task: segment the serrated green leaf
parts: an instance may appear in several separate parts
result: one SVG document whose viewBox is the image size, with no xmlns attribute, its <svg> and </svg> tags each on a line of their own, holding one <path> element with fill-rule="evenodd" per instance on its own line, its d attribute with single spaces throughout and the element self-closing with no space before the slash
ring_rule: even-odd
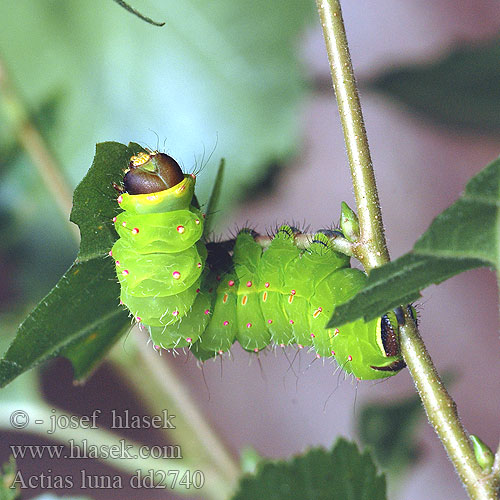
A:
<svg viewBox="0 0 500 500">
<path fill-rule="evenodd" d="M 288 500 L 292 498 L 312 500 L 386 500 L 385 476 L 378 474 L 371 456 L 366 452 L 361 454 L 356 445 L 340 438 L 330 452 L 320 448 L 312 449 L 302 456 L 298 456 L 288 461 L 263 461 L 258 466 L 258 473 L 254 476 L 246 476 L 240 482 L 239 489 L 232 500 L 255 500 L 259 499 L 274 500 Z"/>
<path fill-rule="evenodd" d="M 118 306 L 119 289 L 112 260 L 103 258 L 79 263 L 75 263 L 21 325 L 14 340 L 0 362 L 0 387 L 4 386 L 21 374 L 42 362 L 59 354 L 64 349 L 76 342 L 95 333 L 102 334 L 102 325 L 114 320 L 117 329 L 130 323 L 127 312 Z M 76 367 L 79 373 L 86 371 L 81 359 Z"/>
<path fill-rule="evenodd" d="M 474 46 L 464 45 L 457 47 L 438 61 L 426 64 L 407 66 L 394 69 L 382 75 L 372 82 L 372 87 L 390 95 L 424 116 L 449 126 L 493 132 L 500 132 L 500 63 L 500 40 L 496 38 L 483 44 Z"/>
<path fill-rule="evenodd" d="M 383 314 L 391 309 L 418 299 L 421 290 L 432 284 L 437 284 L 459 273 L 478 267 L 492 266 L 500 269 L 500 210 L 500 159 L 496 159 L 469 181 L 463 194 L 456 202 L 435 218 L 428 230 L 421 236 L 414 246 L 413 251 L 371 272 L 365 288 L 353 298 L 337 307 L 329 324 L 338 326 L 362 317 L 367 321 Z"/>
<path fill-rule="evenodd" d="M 80 226 L 81 238 L 81 248 L 76 261 L 44 299 L 38 305 L 19 328 L 16 336 L 0 363 L 0 387 L 5 386 L 19 375 L 46 360 L 58 355 L 66 356 L 73 363 L 75 379 L 81 380 L 88 376 L 118 339 L 131 326 L 127 311 L 118 305 L 120 290 L 112 260 L 106 256 L 117 237 L 111 219 L 119 210 L 116 200 L 117 194 L 112 186 L 113 182 L 120 183 L 131 156 L 142 149 L 139 145 L 132 143 L 127 146 L 114 142 L 98 144 L 92 166 L 75 191 L 71 220 Z"/>
<path fill-rule="evenodd" d="M 107 254 L 118 237 L 111 219 L 120 211 L 116 200 L 118 193 L 113 187 L 113 183 L 121 185 L 125 170 L 128 166 L 130 157 L 143 149 L 138 145 L 132 143 L 128 146 L 115 142 L 97 143 L 95 156 L 91 167 L 75 190 L 73 198 L 73 208 L 69 219 L 80 227 L 81 241 L 78 257 L 78 261 L 85 261 L 95 258 L 101 258 Z"/>
</svg>

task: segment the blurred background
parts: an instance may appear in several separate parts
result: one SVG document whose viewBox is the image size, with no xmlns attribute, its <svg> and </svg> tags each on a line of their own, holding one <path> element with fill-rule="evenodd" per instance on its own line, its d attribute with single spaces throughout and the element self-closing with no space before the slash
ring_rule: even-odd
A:
<svg viewBox="0 0 500 500">
<path fill-rule="evenodd" d="M 227 174 L 216 236 L 226 237 L 248 224 L 263 233 L 286 221 L 317 229 L 338 223 L 341 200 L 354 205 L 341 128 L 331 85 L 326 53 L 313 1 L 286 0 L 246 2 L 224 0 L 181 2 L 135 0 L 134 6 L 159 21 L 167 21 L 162 29 L 145 24 L 112 2 L 38 1 L 21 0 L 0 5 L 3 26 L 0 32 L 0 345 L 6 348 L 20 322 L 73 262 L 78 247 L 66 216 L 56 201 L 60 189 L 39 164 L 40 150 L 29 131 L 38 131 L 52 161 L 73 189 L 91 165 L 96 143 L 109 140 L 125 143 L 132 141 L 172 154 L 187 170 L 202 168 L 198 176 L 199 200 L 206 201 L 220 157 L 227 158 Z M 407 253 L 435 216 L 457 199 L 469 178 L 498 156 L 500 140 L 500 5 L 492 0 L 381 0 L 376 3 L 360 0 L 342 6 L 371 146 L 391 257 Z M 410 401 L 415 389 L 407 371 L 385 382 L 356 384 L 334 374 L 336 367 L 300 352 L 289 370 L 295 351 L 268 353 L 257 360 L 236 347 L 230 360 L 205 363 L 202 374 L 193 357 L 164 355 L 162 360 L 173 367 L 195 397 L 204 413 L 235 455 L 248 445 L 265 457 L 284 458 L 314 445 L 330 446 L 338 435 L 357 438 L 363 425 L 376 429 L 392 417 L 391 428 L 401 427 L 415 447 L 401 446 L 401 465 L 418 457 L 412 467 L 389 477 L 391 498 L 405 500 L 467 497 L 431 427 L 425 423 L 422 411 Z M 453 373 L 450 389 L 466 428 L 495 449 L 499 438 L 500 374 L 496 283 L 494 273 L 481 268 L 425 290 L 418 307 L 422 335 L 439 372 Z M 70 362 L 60 358 L 20 378 L 0 395 L 0 403 L 41 398 L 69 413 L 88 414 L 95 408 L 119 408 L 140 411 L 140 404 L 109 366 L 101 366 L 84 386 L 72 386 Z M 24 460 L 18 463 L 20 470 L 34 472 L 49 467 L 61 474 L 74 469 L 102 470 L 98 463 Z M 383 422 L 361 423 L 367 404 L 394 404 L 404 400 L 408 412 L 384 414 Z M 91 491 L 91 498 L 166 498 L 160 491 Z M 1 432 L 0 461 L 8 459 L 8 444 L 35 444 L 39 437 Z M 131 433 L 130 438 L 154 445 L 154 432 Z M 126 357 L 128 335 L 117 346 Z M 25 491 L 23 498 L 34 498 L 40 491 Z"/>
</svg>

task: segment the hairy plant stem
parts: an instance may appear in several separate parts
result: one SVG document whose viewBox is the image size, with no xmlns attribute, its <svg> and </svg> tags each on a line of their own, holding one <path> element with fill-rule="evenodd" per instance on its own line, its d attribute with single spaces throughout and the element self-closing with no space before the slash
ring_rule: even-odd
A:
<svg viewBox="0 0 500 500">
<path fill-rule="evenodd" d="M 362 263 L 368 272 L 373 268 L 381 265 L 389 260 L 372 163 L 362 112 L 358 94 L 339 2 L 332 0 L 316 0 L 325 39 L 333 82 L 343 129 L 353 184 L 361 231 L 359 241 L 356 247 L 356 256 Z"/>
<path fill-rule="evenodd" d="M 339 0 L 316 0 L 327 49 L 335 92 L 343 128 L 354 189 L 360 226 L 360 242 L 355 248 L 355 254 L 363 264 L 367 272 L 389 261 L 372 162 L 347 41 Z M 426 411 L 429 421 L 440 438 L 470 497 L 475 500 L 497 500 L 497 483 L 491 474 L 484 473 L 476 461 L 472 447 L 459 418 L 455 403 L 444 387 L 413 321 L 406 315 L 406 323 L 401 329 L 400 338 L 402 352 Z"/>
</svg>

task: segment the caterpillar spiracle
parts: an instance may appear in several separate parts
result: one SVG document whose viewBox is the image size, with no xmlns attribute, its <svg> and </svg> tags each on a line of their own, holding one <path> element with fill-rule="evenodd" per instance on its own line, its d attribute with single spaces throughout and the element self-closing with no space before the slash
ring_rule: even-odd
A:
<svg viewBox="0 0 500 500">
<path fill-rule="evenodd" d="M 391 376 L 399 372 L 405 365 L 400 352 L 398 323 L 393 312 L 368 322 L 360 320 L 335 328 L 325 328 L 335 306 L 351 297 L 364 286 L 366 275 L 360 270 L 351 268 L 348 257 L 334 250 L 327 235 L 321 232 L 315 234 L 308 250 L 300 250 L 295 243 L 296 232 L 289 226 L 280 227 L 267 249 L 263 250 L 250 230 L 241 230 L 233 244 L 205 244 L 203 234 L 204 216 L 193 204 L 196 175 L 183 173 L 176 160 L 163 153 L 149 151 L 132 157 L 117 200 L 122 211 L 113 220 L 119 236 L 110 253 L 115 261 L 117 276 L 121 286 L 121 302 L 126 305 L 137 321 L 149 328 L 153 345 L 158 349 L 163 348 L 189 347 L 196 357 L 203 360 L 228 351 L 236 340 L 245 350 L 258 352 L 271 344 L 283 346 L 293 344 L 314 349 L 318 357 L 334 357 L 342 369 L 360 379 L 377 379 Z"/>
</svg>

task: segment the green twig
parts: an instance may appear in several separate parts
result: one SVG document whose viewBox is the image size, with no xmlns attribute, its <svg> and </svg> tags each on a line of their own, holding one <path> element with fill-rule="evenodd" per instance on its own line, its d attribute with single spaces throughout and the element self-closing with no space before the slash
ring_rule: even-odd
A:
<svg viewBox="0 0 500 500">
<path fill-rule="evenodd" d="M 389 260 L 372 163 L 362 112 L 358 94 L 339 2 L 335 0 L 316 0 L 323 29 L 329 59 L 333 82 L 343 129 L 353 184 L 361 231 L 360 239 L 356 248 L 356 255 L 368 272 L 373 268 L 381 265 Z"/>
<path fill-rule="evenodd" d="M 161 27 L 165 25 L 165 22 L 157 22 L 146 16 L 142 14 L 127 3 L 125 1 L 121 0 L 114 0 L 115 2 L 129 12 L 146 22 L 152 25 L 156 26 Z"/>
<path fill-rule="evenodd" d="M 356 255 L 368 271 L 389 261 L 372 163 L 350 56 L 339 0 L 316 0 L 323 29 L 330 66 L 347 148 L 358 212 L 361 234 L 359 244 L 356 248 Z M 497 484 L 491 475 L 484 474 L 475 459 L 473 450 L 458 415 L 455 403 L 446 390 L 435 369 L 428 353 L 413 321 L 407 316 L 405 325 L 401 329 L 401 349 L 424 406 L 430 422 L 434 427 L 471 498 L 478 500 L 497 500 Z"/>
</svg>

